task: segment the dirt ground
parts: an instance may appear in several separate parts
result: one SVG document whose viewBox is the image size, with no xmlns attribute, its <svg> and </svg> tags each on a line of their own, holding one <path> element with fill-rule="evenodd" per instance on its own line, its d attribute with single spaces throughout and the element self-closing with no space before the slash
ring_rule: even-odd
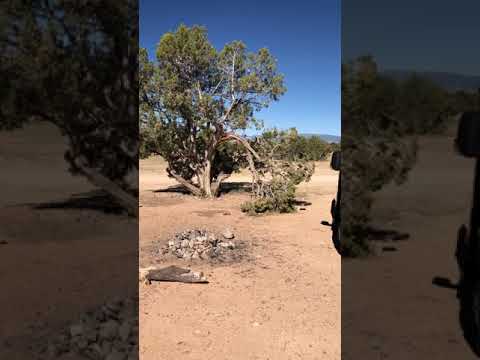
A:
<svg viewBox="0 0 480 360">
<path fill-rule="evenodd" d="M 453 255 L 458 225 L 468 222 L 474 162 L 454 154 L 453 138 L 431 137 L 421 139 L 418 163 L 402 187 L 389 186 L 379 193 L 373 211 L 377 226 L 410 233 L 410 240 L 393 244 L 399 251 L 383 253 L 367 260 L 344 261 L 340 280 L 340 260 L 330 242 L 330 233 L 319 221 L 329 218 L 329 205 L 336 188 L 336 174 L 329 169 L 327 163 L 319 163 L 312 181 L 299 187 L 299 198 L 313 203 L 296 214 L 250 217 L 240 213 L 239 204 L 248 198 L 247 194 L 233 191 L 214 201 L 199 200 L 174 192 L 161 191 L 175 184 L 161 172 L 164 164 L 156 159 L 141 161 L 140 261 L 144 267 L 160 260 L 151 253 L 152 245 L 165 241 L 175 232 L 194 227 L 203 227 L 220 231 L 227 227 L 248 244 L 249 257 L 238 263 L 223 265 L 176 262 L 180 265 L 204 271 L 210 280 L 209 284 L 154 283 L 150 286 L 140 285 L 141 359 L 340 359 L 340 300 L 343 308 L 343 342 L 356 351 L 354 355 L 345 353 L 343 358 L 391 359 L 423 358 L 446 359 L 475 359 L 463 338 L 458 319 L 458 303 L 453 290 L 433 286 L 432 279 L 438 276 L 456 281 L 458 273 Z M 57 132 L 49 126 L 35 125 L 24 130 L 0 134 L 0 186 L 3 190 L 0 205 L 0 280 L 2 284 L 0 300 L 0 359 L 32 359 L 28 346 L 44 332 L 54 331 L 86 310 L 113 296 L 137 289 L 136 257 L 138 224 L 129 218 L 81 208 L 37 210 L 31 205 L 64 200 L 73 194 L 91 191 L 93 187 L 82 178 L 69 176 L 63 156 L 65 144 Z M 231 178 L 233 184 L 248 181 L 247 175 Z M 372 314 L 368 321 L 364 321 L 366 314 Z M 126 283 L 125 273 L 132 275 Z M 340 299 L 340 282 L 344 296 Z"/>
<path fill-rule="evenodd" d="M 340 359 L 340 259 L 331 243 L 329 229 L 320 224 L 320 220 L 330 220 L 329 207 L 337 185 L 337 174 L 330 169 L 327 162 L 318 163 L 316 171 L 310 183 L 301 185 L 297 197 L 312 204 L 294 214 L 251 217 L 240 212 L 240 204 L 249 198 L 245 192 L 232 191 L 215 200 L 200 200 L 174 192 L 164 191 L 176 183 L 165 176 L 164 163 L 158 157 L 141 161 L 140 175 L 140 266 L 172 263 L 205 272 L 210 284 L 154 283 L 140 286 L 140 359 L 145 360 L 172 359 L 224 360 L 245 359 L 279 360 L 284 359 Z M 165 242 L 175 233 L 192 228 L 204 228 L 219 231 L 229 228 L 248 245 L 249 256 L 238 263 L 222 265 L 180 260 L 164 262 L 159 256 L 152 255 L 151 246 Z M 238 184 L 250 180 L 246 174 L 233 176 L 229 182 Z"/>
<path fill-rule="evenodd" d="M 410 233 L 410 240 L 394 243 L 398 251 L 392 252 L 379 252 L 377 256 L 366 260 L 342 261 L 342 343 L 347 350 L 342 359 L 357 359 L 360 353 L 364 359 L 476 359 L 463 338 L 458 318 L 459 305 L 454 290 L 433 285 L 432 280 L 436 277 L 449 278 L 453 284 L 458 280 L 458 271 L 454 255 L 456 244 L 457 229 L 463 223 L 468 224 L 472 195 L 474 161 L 460 156 L 454 152 L 453 137 L 426 137 L 421 139 L 418 162 L 410 174 L 408 182 L 401 186 L 388 186 L 377 195 L 373 211 L 373 217 L 378 228 Z M 386 244 L 380 243 L 378 248 Z"/>
<path fill-rule="evenodd" d="M 10 132 L 0 132 L 0 187 L 3 191 L 0 200 L 0 280 L 2 287 L 0 294 L 0 359 L 19 360 L 35 359 L 30 348 L 34 350 L 59 329 L 74 320 L 89 308 L 94 307 L 113 297 L 137 293 L 137 268 L 138 222 L 123 215 L 108 215 L 96 210 L 83 208 L 35 209 L 34 205 L 64 201 L 74 194 L 83 193 L 95 190 L 84 178 L 70 176 L 63 156 L 66 148 L 64 140 L 54 127 L 43 124 L 35 124 L 22 130 Z"/>
</svg>

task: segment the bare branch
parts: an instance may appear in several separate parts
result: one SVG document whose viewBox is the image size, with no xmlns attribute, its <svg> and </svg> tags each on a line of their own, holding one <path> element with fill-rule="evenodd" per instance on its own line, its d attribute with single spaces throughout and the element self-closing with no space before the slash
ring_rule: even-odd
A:
<svg viewBox="0 0 480 360">
<path fill-rule="evenodd" d="M 234 85 L 235 79 L 235 68 L 236 52 L 233 53 L 232 65 L 231 82 L 231 91 L 232 103 L 236 102 L 235 101 Z"/>
<path fill-rule="evenodd" d="M 238 142 L 244 146 L 250 153 L 254 155 L 254 157 L 259 161 L 263 160 L 262 159 L 258 154 L 251 146 L 246 139 L 243 138 L 235 134 L 231 133 L 225 136 L 219 141 L 217 145 L 230 140 L 234 140 Z"/>
<path fill-rule="evenodd" d="M 220 86 L 224 79 L 223 77 L 222 77 L 211 93 L 212 96 L 215 95 L 216 91 L 217 91 L 219 86 Z"/>
<path fill-rule="evenodd" d="M 167 173 L 182 185 L 186 187 L 191 193 L 197 196 L 201 196 L 202 194 L 200 188 L 196 186 L 191 182 L 185 179 L 168 168 L 166 169 Z"/>
<path fill-rule="evenodd" d="M 74 163 L 92 183 L 97 186 L 106 191 L 122 204 L 128 211 L 132 215 L 138 217 L 139 213 L 138 204 L 138 199 L 128 193 L 115 183 L 98 172 L 90 168 L 84 159 L 80 158 Z"/>
</svg>

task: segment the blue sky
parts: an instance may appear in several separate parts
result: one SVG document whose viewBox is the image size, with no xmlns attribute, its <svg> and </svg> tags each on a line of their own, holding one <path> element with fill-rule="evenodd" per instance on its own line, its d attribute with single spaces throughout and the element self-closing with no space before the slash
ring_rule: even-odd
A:
<svg viewBox="0 0 480 360">
<path fill-rule="evenodd" d="M 175 30 L 181 22 L 189 26 L 197 24 L 207 26 L 209 39 L 218 50 L 226 43 L 235 40 L 242 40 L 250 50 L 254 51 L 266 46 L 277 59 L 280 72 L 284 74 L 287 91 L 280 101 L 272 104 L 269 109 L 263 111 L 257 116 L 265 121 L 266 126 L 283 128 L 296 127 L 301 133 L 319 133 L 340 135 L 340 0 L 255 1 L 251 0 L 232 2 L 205 0 L 164 1 L 150 0 L 140 0 L 140 46 L 147 48 L 152 59 L 158 42 L 164 32 Z"/>
</svg>

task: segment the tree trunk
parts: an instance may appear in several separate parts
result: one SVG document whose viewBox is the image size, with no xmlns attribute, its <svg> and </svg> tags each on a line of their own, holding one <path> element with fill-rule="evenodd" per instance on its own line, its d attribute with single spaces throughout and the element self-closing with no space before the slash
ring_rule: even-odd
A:
<svg viewBox="0 0 480 360">
<path fill-rule="evenodd" d="M 198 196 L 202 196 L 202 193 L 200 185 L 200 183 L 198 187 L 196 186 L 191 182 L 186 180 L 169 169 L 167 167 L 167 173 L 171 176 L 178 182 L 190 191 L 193 195 Z"/>
<path fill-rule="evenodd" d="M 212 164 L 210 160 L 207 160 L 205 163 L 203 168 L 199 174 L 200 183 L 199 184 L 201 190 L 204 196 L 208 198 L 213 198 L 214 194 L 212 190 L 211 173 L 211 168 Z"/>
<path fill-rule="evenodd" d="M 219 194 L 221 187 L 222 182 L 226 179 L 230 177 L 230 174 L 228 174 L 220 173 L 217 178 L 212 184 L 212 192 L 214 197 L 217 197 Z"/>
<path fill-rule="evenodd" d="M 96 171 L 90 168 L 81 160 L 75 162 L 75 165 L 81 169 L 84 174 L 90 182 L 104 190 L 117 200 L 128 212 L 131 215 L 137 217 L 139 216 L 139 201 L 138 199 L 122 189 L 122 188 L 112 181 Z"/>
</svg>

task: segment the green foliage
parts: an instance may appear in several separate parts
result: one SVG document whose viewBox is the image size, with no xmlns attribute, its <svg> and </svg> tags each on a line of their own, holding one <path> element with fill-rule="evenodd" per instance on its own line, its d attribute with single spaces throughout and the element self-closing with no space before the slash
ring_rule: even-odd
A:
<svg viewBox="0 0 480 360">
<path fill-rule="evenodd" d="M 480 111 L 480 90 L 479 88 L 477 92 L 458 91 L 452 94 L 450 98 L 450 105 L 453 113 L 456 113 L 472 111 Z"/>
<path fill-rule="evenodd" d="M 294 144 L 292 144 L 292 150 L 296 158 L 302 158 L 309 161 L 321 161 L 326 160 L 331 153 L 340 147 L 339 144 L 329 143 L 322 139 L 321 137 L 315 135 L 310 137 L 302 136 L 298 136 L 298 138 Z"/>
<path fill-rule="evenodd" d="M 242 145 L 236 142 L 224 142 L 217 147 L 215 156 L 212 168 L 212 178 L 217 179 L 221 173 L 225 173 L 230 174 L 235 173 L 247 167 L 248 163 L 245 152 L 246 151 Z"/>
<path fill-rule="evenodd" d="M 297 131 L 294 128 L 287 131 L 281 131 L 274 129 L 265 132 L 261 135 L 252 140 L 251 145 L 259 157 L 254 162 L 254 168 L 251 169 L 254 176 L 253 189 L 253 195 L 251 200 L 242 205 L 242 211 L 247 212 L 251 214 L 269 212 L 274 212 L 287 213 L 295 211 L 295 194 L 296 186 L 305 181 L 309 181 L 314 171 L 314 164 L 302 158 L 297 156 L 294 145 L 298 142 L 299 138 Z"/>
<path fill-rule="evenodd" d="M 241 210 L 251 215 L 269 212 L 290 213 L 295 211 L 295 186 L 293 183 L 282 178 L 274 178 L 269 184 L 268 194 L 265 190 L 264 196 L 256 197 L 250 201 L 246 202 L 241 205 Z"/>
<path fill-rule="evenodd" d="M 240 155 L 222 147 L 225 142 L 236 141 L 238 131 L 253 127 L 259 128 L 262 124 L 254 116 L 255 112 L 268 106 L 272 101 L 276 101 L 285 91 L 283 84 L 283 76 L 277 73 L 276 62 L 267 49 L 261 49 L 255 53 L 247 52 L 246 47 L 242 42 L 235 41 L 226 45 L 222 50 L 217 51 L 208 40 L 204 27 L 194 26 L 190 28 L 181 24 L 176 31 L 163 34 L 156 51 L 156 63 L 150 62 L 145 49 L 140 50 L 140 109 L 141 155 L 145 157 L 153 153 L 162 155 L 167 161 L 169 174 L 186 186 L 196 195 L 214 196 L 212 188 L 219 189 L 220 181 L 237 168 L 233 164 Z"/>
<path fill-rule="evenodd" d="M 411 77 L 401 84 L 398 96 L 398 107 L 397 116 L 402 119 L 407 134 L 426 134 L 434 132 L 441 132 L 443 129 L 448 116 L 452 114 L 448 106 L 449 94 L 444 90 L 429 80 L 413 74 Z"/>
<path fill-rule="evenodd" d="M 125 190 L 131 190 L 126 178 L 131 171 L 138 170 L 138 133 L 136 115 L 138 88 L 137 68 L 138 4 L 134 1 L 108 1 L 100 3 L 84 1 L 74 5 L 64 1 L 28 1 L 8 1 L 1 16 L 0 47 L 3 57 L 0 69 L 3 81 L 0 96 L 3 105 L 0 111 L 0 129 L 18 128 L 32 120 L 42 120 L 56 125 L 67 138 L 70 145 L 65 157 L 73 174 L 83 173 L 79 163 L 97 171 Z"/>
<path fill-rule="evenodd" d="M 403 184 L 407 179 L 408 173 L 415 164 L 417 151 L 416 136 L 437 131 L 451 114 L 451 109 L 445 92 L 427 80 L 414 76 L 404 82 L 398 83 L 378 73 L 376 64 L 371 57 L 362 57 L 349 64 L 342 64 L 342 227 L 341 252 L 347 256 L 360 256 L 370 253 L 370 248 L 367 238 L 374 192 L 381 190 L 388 183 Z"/>
</svg>

